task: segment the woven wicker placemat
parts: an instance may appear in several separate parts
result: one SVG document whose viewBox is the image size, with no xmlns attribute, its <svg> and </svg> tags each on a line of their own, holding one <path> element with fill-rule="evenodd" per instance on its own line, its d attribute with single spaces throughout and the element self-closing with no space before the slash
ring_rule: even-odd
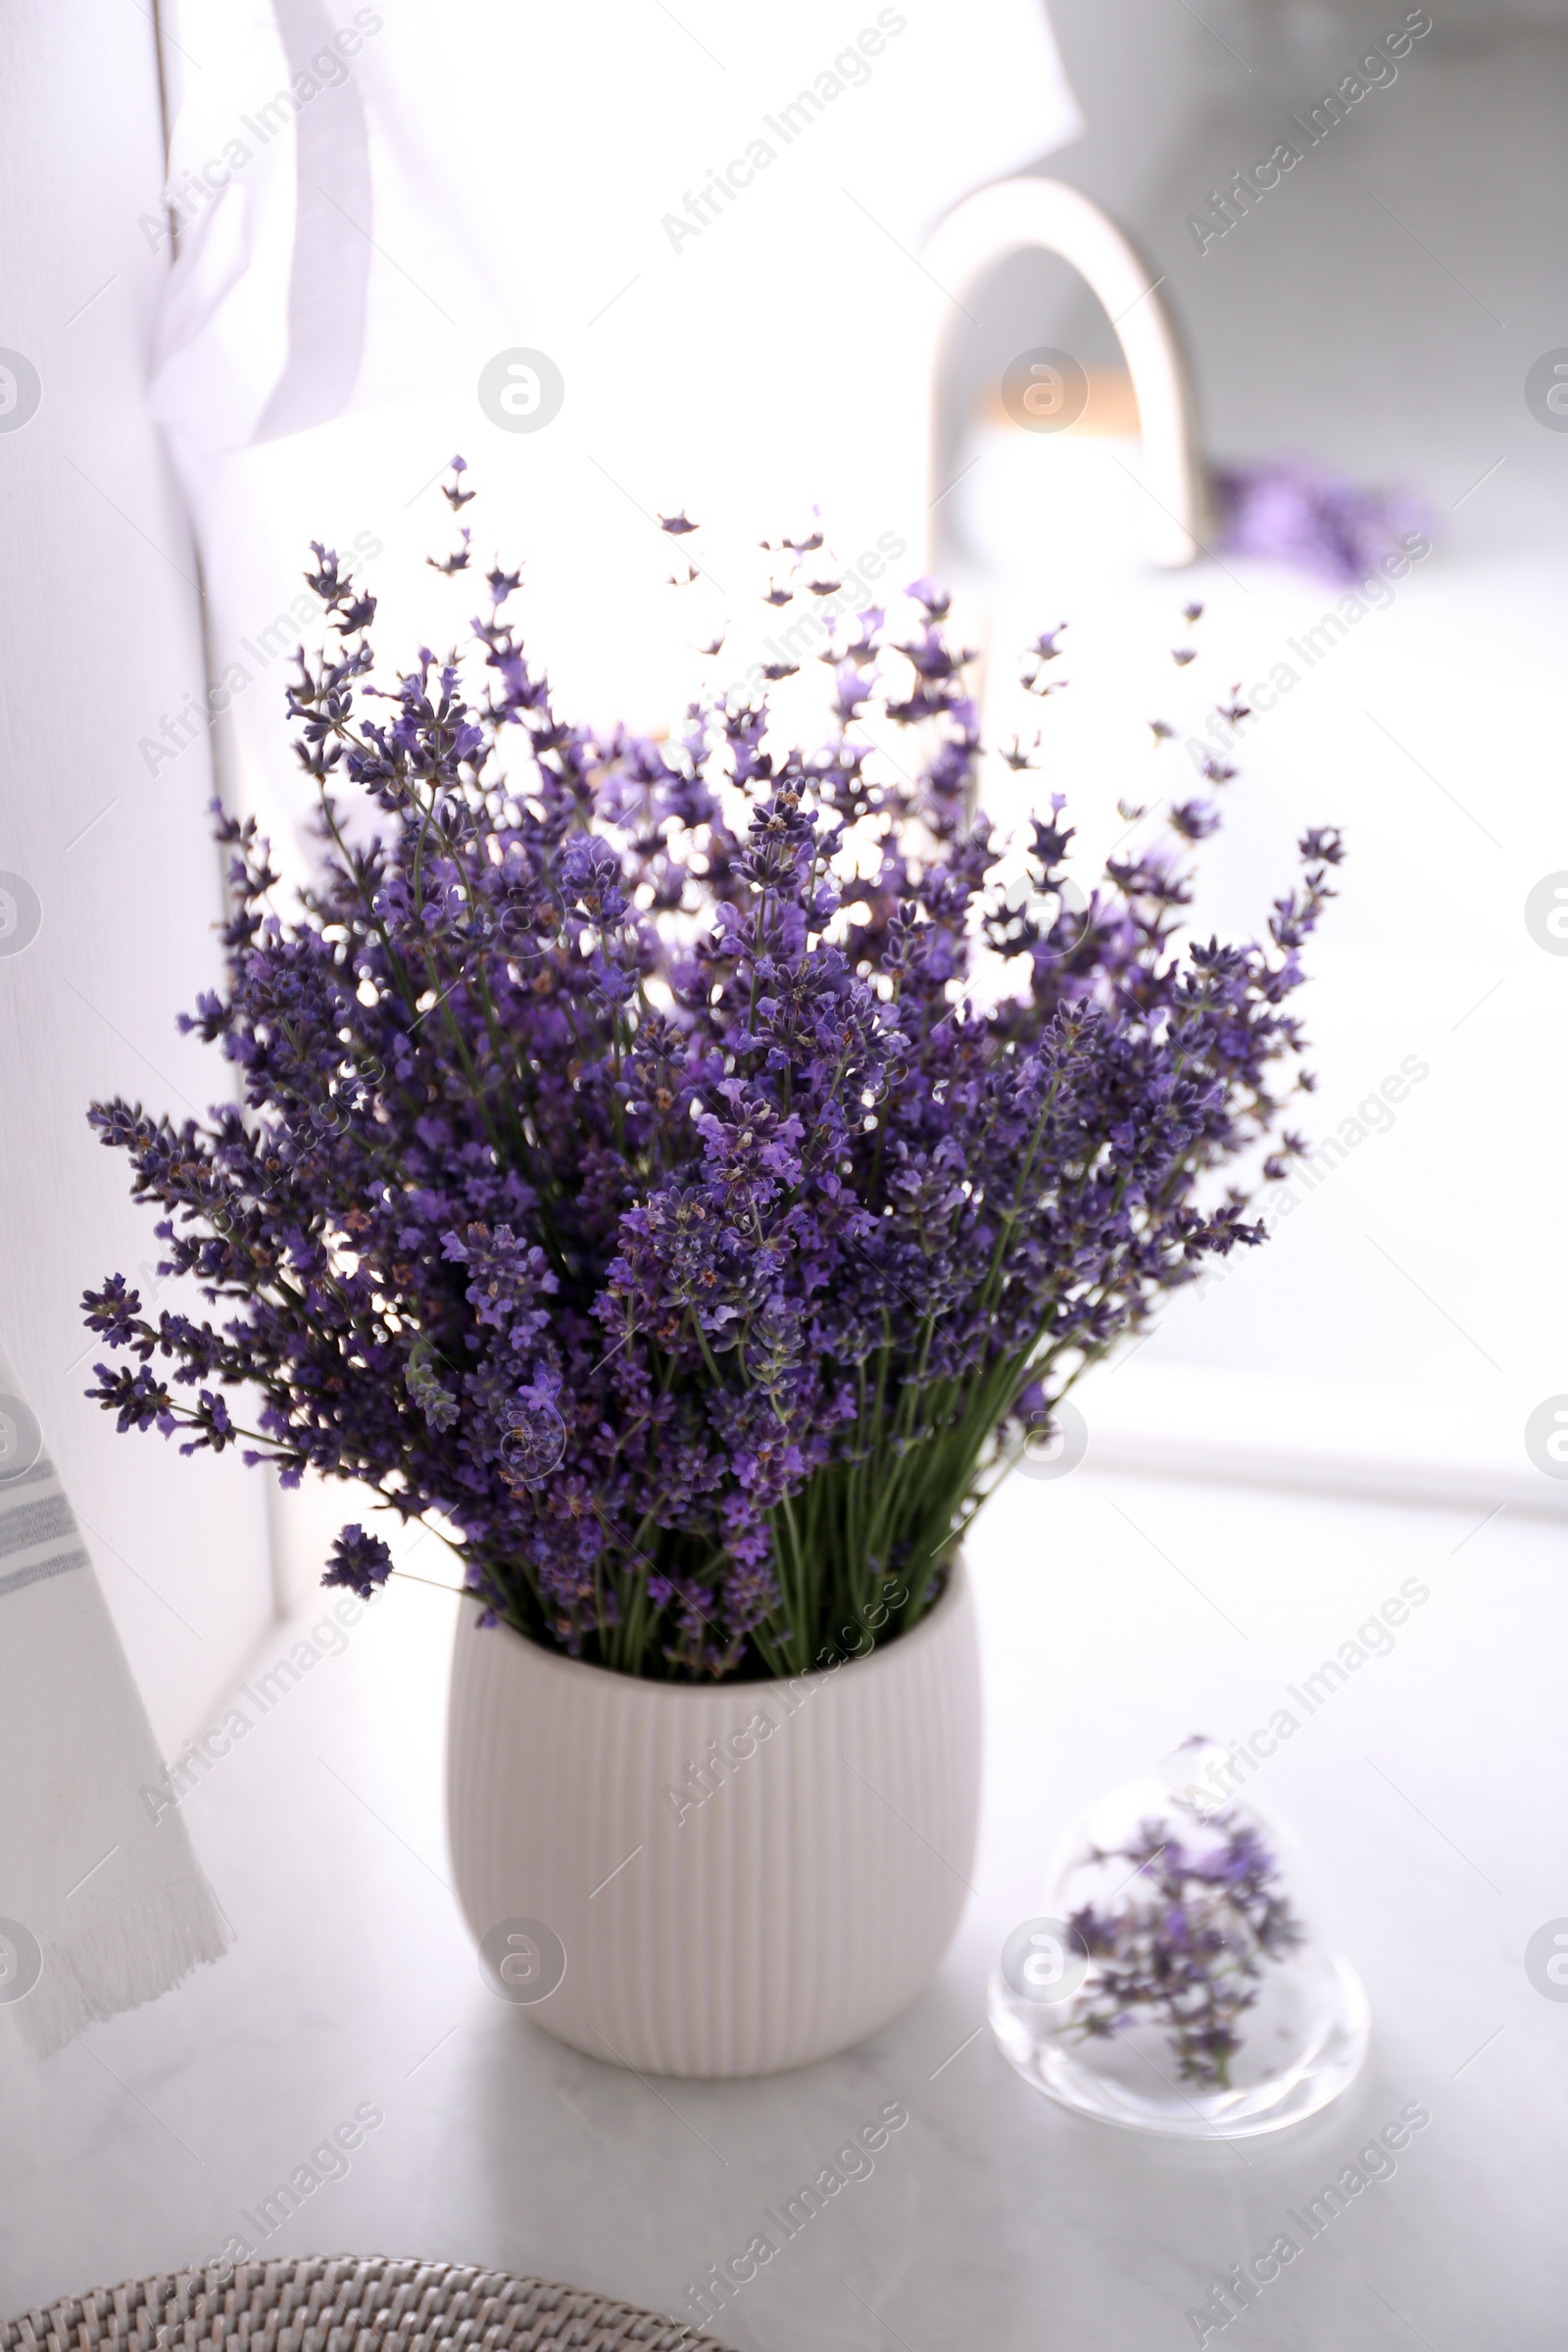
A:
<svg viewBox="0 0 1568 2352">
<path fill-rule="evenodd" d="M 152 2277 L 64 2300 L 0 2324 L 0 2352 L 204 2352 L 208 2346 L 234 2352 L 425 2352 L 456 2345 L 472 2352 L 613 2352 L 632 2344 L 653 2352 L 682 2352 L 697 2340 L 696 2328 L 567 2285 L 454 2265 L 366 2256 L 317 2257 Z M 708 2352 L 724 2352 L 705 2335 Z"/>
</svg>

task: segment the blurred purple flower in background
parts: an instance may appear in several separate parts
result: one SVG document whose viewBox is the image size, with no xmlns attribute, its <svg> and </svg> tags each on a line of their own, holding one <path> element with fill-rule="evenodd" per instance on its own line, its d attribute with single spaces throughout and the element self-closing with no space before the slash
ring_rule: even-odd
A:
<svg viewBox="0 0 1568 2352">
<path fill-rule="evenodd" d="M 1305 457 L 1212 467 L 1210 477 L 1218 517 L 1217 544 L 1219 553 L 1280 562 L 1342 585 L 1363 579 L 1409 533 L 1432 533 L 1433 519 L 1430 507 L 1409 491 L 1364 489 Z"/>
</svg>

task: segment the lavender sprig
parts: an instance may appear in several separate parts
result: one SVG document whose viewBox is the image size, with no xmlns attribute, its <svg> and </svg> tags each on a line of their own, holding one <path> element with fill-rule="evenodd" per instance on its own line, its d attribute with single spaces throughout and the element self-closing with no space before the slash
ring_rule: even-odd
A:
<svg viewBox="0 0 1568 2352">
<path fill-rule="evenodd" d="M 1069 1923 L 1089 1956 L 1090 1970 L 1073 2004 L 1068 2030 L 1102 2039 L 1136 2024 L 1157 2023 L 1166 2029 L 1180 2077 L 1214 2090 L 1230 2087 L 1230 2064 L 1244 2044 L 1240 2022 L 1258 1999 L 1266 1966 L 1287 1959 L 1305 1935 L 1278 1882 L 1278 1865 L 1253 1825 L 1234 1809 L 1205 1813 L 1179 1799 L 1172 1818 L 1145 1821 L 1125 1846 L 1090 1850 L 1090 1864 L 1132 1865 L 1132 1873 L 1102 1910 L 1087 1902 L 1070 1915 Z M 1194 1830 L 1178 1835 L 1183 1820 Z"/>
</svg>

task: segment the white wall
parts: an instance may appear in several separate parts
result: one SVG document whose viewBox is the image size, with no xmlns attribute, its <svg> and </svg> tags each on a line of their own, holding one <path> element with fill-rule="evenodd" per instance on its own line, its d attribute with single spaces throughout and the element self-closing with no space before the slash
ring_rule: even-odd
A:
<svg viewBox="0 0 1568 2352">
<path fill-rule="evenodd" d="M 154 34 L 147 13 L 104 0 L 70 9 L 14 0 L 0 56 L 0 205 L 7 263 L 0 345 L 26 355 L 41 379 L 41 405 L 21 428 L 0 432 L 0 503 L 8 560 L 0 573 L 0 867 L 25 876 L 42 904 L 42 928 L 24 952 L 0 956 L 0 1328 L 74 1501 L 159 1737 L 170 1752 L 220 1692 L 272 1614 L 263 1482 L 234 1460 L 187 1462 L 156 1436 L 123 1436 L 83 1395 L 98 1348 L 80 1324 L 79 1293 L 107 1273 L 157 1261 L 152 1216 L 130 1204 L 125 1160 L 101 1149 L 84 1120 L 89 1100 L 118 1092 L 183 1116 L 226 1091 L 226 1065 L 174 1032 L 174 1013 L 218 978 L 219 863 L 203 811 L 212 780 L 202 745 L 152 778 L 136 747 L 201 673 L 201 611 L 191 543 L 143 397 L 150 323 L 166 270 L 137 224 L 159 207 L 164 158 Z"/>
</svg>

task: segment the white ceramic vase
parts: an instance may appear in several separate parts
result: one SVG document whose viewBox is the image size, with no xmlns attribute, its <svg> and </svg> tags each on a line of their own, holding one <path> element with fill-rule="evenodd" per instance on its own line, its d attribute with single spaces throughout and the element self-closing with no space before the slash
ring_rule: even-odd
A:
<svg viewBox="0 0 1568 2352">
<path fill-rule="evenodd" d="M 637 1680 L 551 1653 L 502 1626 L 480 1631 L 474 1606 L 464 1605 L 454 1658 L 448 1755 L 448 1816 L 455 1884 L 494 1990 L 528 2005 L 539 2024 L 579 2050 L 646 2073 L 697 2077 L 757 2076 L 806 2064 L 857 2042 L 899 2013 L 920 1990 L 950 1943 L 967 1888 L 978 1820 L 981 1694 L 972 1599 L 960 1562 L 928 1619 L 886 1646 L 794 1680 L 692 1689 Z M 868 1638 L 847 1627 L 846 1649 Z"/>
</svg>

